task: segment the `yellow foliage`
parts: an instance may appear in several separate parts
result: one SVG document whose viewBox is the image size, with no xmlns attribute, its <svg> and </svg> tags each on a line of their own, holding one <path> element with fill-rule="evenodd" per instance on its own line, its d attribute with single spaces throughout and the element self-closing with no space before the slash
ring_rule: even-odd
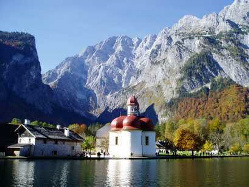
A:
<svg viewBox="0 0 249 187">
<path fill-rule="evenodd" d="M 249 154 L 249 144 L 245 144 L 242 149 L 244 153 L 245 153 Z"/>
<path fill-rule="evenodd" d="M 202 150 L 205 151 L 212 151 L 213 150 L 213 146 L 212 142 L 208 141 L 207 140 L 203 146 Z"/>
<path fill-rule="evenodd" d="M 237 153 L 241 151 L 241 146 L 240 148 L 239 144 L 235 143 L 237 144 L 232 145 L 229 150 L 230 153 Z"/>
</svg>

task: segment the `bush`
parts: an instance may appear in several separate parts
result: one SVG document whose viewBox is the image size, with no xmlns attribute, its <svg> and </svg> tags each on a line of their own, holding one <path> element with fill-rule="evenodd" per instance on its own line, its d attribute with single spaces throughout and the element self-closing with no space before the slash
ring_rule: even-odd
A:
<svg viewBox="0 0 249 187">
<path fill-rule="evenodd" d="M 244 153 L 245 153 L 249 154 L 249 144 L 245 144 L 242 149 Z"/>
<path fill-rule="evenodd" d="M 241 146 L 240 148 L 239 144 L 235 144 L 231 146 L 229 150 L 230 153 L 233 154 L 239 154 L 237 153 L 241 152 Z"/>
</svg>

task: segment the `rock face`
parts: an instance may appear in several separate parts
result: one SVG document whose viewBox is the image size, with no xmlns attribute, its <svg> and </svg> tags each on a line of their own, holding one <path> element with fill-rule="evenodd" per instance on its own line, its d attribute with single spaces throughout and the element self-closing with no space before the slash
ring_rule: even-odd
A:
<svg viewBox="0 0 249 187">
<path fill-rule="evenodd" d="M 35 38 L 29 34 L 23 33 L 14 33 L 0 32 L 0 101 L 1 105 L 0 110 L 0 122 L 4 121 L 9 122 L 14 117 L 23 118 L 28 118 L 32 120 L 37 120 L 35 119 L 65 124 L 73 121 L 72 117 L 76 120 L 83 121 L 84 119 L 73 111 L 69 111 L 58 104 L 57 97 L 53 94 L 53 90 L 48 86 L 42 83 L 42 80 L 40 64 L 37 54 L 35 44 Z"/>
<path fill-rule="evenodd" d="M 93 46 L 88 47 L 84 52 L 73 57 L 68 58 L 55 68 L 43 75 L 43 82 L 51 87 L 54 91 L 57 97 L 60 96 L 60 103 L 65 105 L 67 108 L 85 116 L 90 112 L 98 116 L 104 111 L 111 111 L 117 108 L 123 107 L 126 100 L 129 96 L 133 94 L 137 96 L 141 105 L 141 109 L 145 111 L 147 106 L 153 105 L 155 110 L 158 114 L 159 119 L 166 118 L 165 103 L 176 97 L 182 92 L 192 92 L 210 84 L 211 81 L 217 77 L 226 77 L 230 78 L 237 83 L 243 86 L 249 86 L 249 65 L 248 61 L 249 55 L 249 0 L 235 0 L 233 4 L 224 8 L 220 13 L 214 13 L 205 16 L 201 19 L 193 16 L 185 16 L 171 28 L 166 28 L 156 35 L 148 35 L 144 39 L 134 38 L 133 39 L 126 36 L 112 37 Z"/>
</svg>

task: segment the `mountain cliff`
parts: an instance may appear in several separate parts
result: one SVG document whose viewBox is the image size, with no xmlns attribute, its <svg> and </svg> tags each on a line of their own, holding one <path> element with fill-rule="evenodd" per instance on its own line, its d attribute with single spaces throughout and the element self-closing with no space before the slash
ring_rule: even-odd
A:
<svg viewBox="0 0 249 187">
<path fill-rule="evenodd" d="M 87 120 L 78 114 L 63 107 L 58 102 L 58 100 L 50 87 L 42 83 L 42 80 L 40 64 L 37 54 L 35 43 L 35 38 L 30 34 L 14 32 L 15 33 L 0 32 L 0 105 L 1 103 L 0 112 L 0 122 L 4 121 L 9 122 L 12 118 L 17 117 L 22 119 L 27 118 L 34 120 L 39 120 L 65 124 L 76 121 L 85 121 Z"/>
<path fill-rule="evenodd" d="M 203 87 L 209 87 L 212 80 L 218 77 L 229 78 L 238 84 L 245 87 L 249 86 L 249 65 L 248 61 L 249 55 L 249 0 L 235 0 L 234 3 L 226 7 L 219 13 L 213 13 L 200 18 L 188 15 L 179 20 L 172 28 L 166 28 L 156 35 L 148 35 L 144 39 L 134 38 L 130 38 L 126 36 L 112 37 L 93 46 L 89 47 L 82 53 L 66 59 L 57 67 L 43 75 L 43 82 L 51 87 L 57 96 L 61 96 L 61 102 L 65 104 L 69 109 L 77 112 L 82 115 L 86 115 L 86 112 L 90 112 L 98 116 L 107 111 L 111 112 L 116 108 L 121 108 L 125 106 L 125 102 L 128 97 L 133 94 L 137 96 L 141 105 L 141 109 L 145 111 L 147 107 L 153 105 L 154 109 L 158 114 L 159 120 L 168 117 L 166 103 L 172 99 L 177 97 L 182 93 L 188 93 L 197 91 Z"/>
</svg>

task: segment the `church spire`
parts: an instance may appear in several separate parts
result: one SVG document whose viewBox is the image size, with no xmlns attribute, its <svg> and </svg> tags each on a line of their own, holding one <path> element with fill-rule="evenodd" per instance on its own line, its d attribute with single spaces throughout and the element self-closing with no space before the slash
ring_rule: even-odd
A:
<svg viewBox="0 0 249 187">
<path fill-rule="evenodd" d="M 138 104 L 137 100 L 135 96 L 131 96 L 127 101 L 127 114 L 128 116 L 131 115 L 139 116 L 140 115 L 139 110 L 139 102 Z"/>
</svg>

